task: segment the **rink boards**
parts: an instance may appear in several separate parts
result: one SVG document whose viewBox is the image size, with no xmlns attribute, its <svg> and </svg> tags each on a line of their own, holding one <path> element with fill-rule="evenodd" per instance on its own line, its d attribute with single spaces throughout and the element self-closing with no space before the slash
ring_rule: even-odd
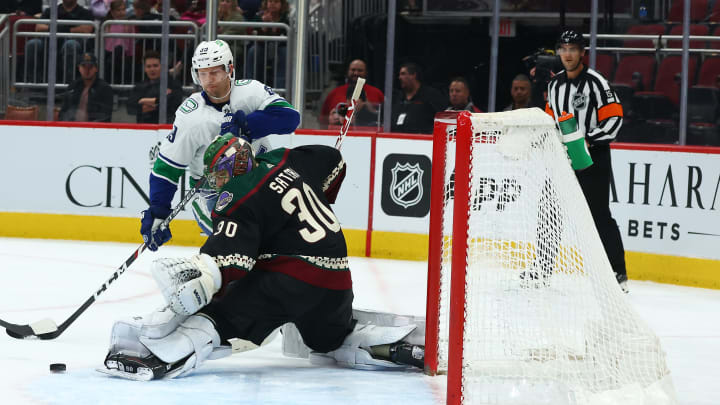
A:
<svg viewBox="0 0 720 405">
<path fill-rule="evenodd" d="M 0 121 L 0 164 L 6 176 L 0 206 L 0 236 L 139 242 L 139 212 L 146 208 L 151 148 L 170 132 L 170 127 L 157 125 L 40 123 Z M 627 253 L 628 269 L 631 278 L 714 288 L 720 288 L 720 199 L 720 148 L 682 147 L 677 146 L 614 144 L 613 151 L 614 180 L 611 192 L 611 208 L 620 228 Z M 351 255 L 421 260 L 427 259 L 432 145 L 431 136 L 366 132 L 352 132 L 343 143 L 343 154 L 348 166 L 347 177 L 334 209 L 342 224 Z M 293 136 L 272 136 L 272 147 L 316 144 L 334 145 L 337 131 L 300 130 Z M 190 212 L 186 210 L 172 223 L 173 243 L 181 245 L 199 245 L 203 242 Z M 184 191 L 190 189 L 185 178 Z"/>
</svg>

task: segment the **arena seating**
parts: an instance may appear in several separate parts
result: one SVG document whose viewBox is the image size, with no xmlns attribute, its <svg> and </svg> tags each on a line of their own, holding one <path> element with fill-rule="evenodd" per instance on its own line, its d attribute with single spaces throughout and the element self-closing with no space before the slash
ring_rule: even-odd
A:
<svg viewBox="0 0 720 405">
<path fill-rule="evenodd" d="M 644 24 L 642 25 L 634 25 L 629 28 L 627 32 L 628 35 L 663 35 L 666 31 L 666 27 L 662 24 Z M 656 48 L 656 46 L 651 39 L 632 39 L 632 40 L 623 40 L 623 47 L 632 48 Z"/>
<path fill-rule="evenodd" d="M 596 65 L 595 70 L 602 74 L 607 80 L 611 81 L 614 73 L 615 67 L 615 59 L 614 55 L 602 53 L 596 53 Z M 589 54 L 587 51 L 583 59 L 583 63 L 589 66 Z"/>
<path fill-rule="evenodd" d="M 615 72 L 613 82 L 616 83 L 626 85 L 632 87 L 632 77 L 633 73 L 638 72 L 642 77 L 642 81 L 644 89 L 651 89 L 656 63 L 655 56 L 650 54 L 646 55 L 628 55 L 621 58 L 616 71 Z"/>
<path fill-rule="evenodd" d="M 655 83 L 654 90 L 663 94 L 671 100 L 676 106 L 679 105 L 680 95 L 680 88 L 679 75 L 682 69 L 682 57 L 679 55 L 672 55 L 664 58 L 659 65 Z M 698 61 L 697 57 L 690 56 L 688 66 L 688 78 L 690 84 L 694 83 L 695 75 Z"/>
<path fill-rule="evenodd" d="M 709 29 L 707 25 L 691 24 L 690 27 L 690 36 L 705 36 L 709 35 Z M 705 41 L 699 40 L 690 40 L 690 49 L 702 49 L 707 47 Z M 667 40 L 667 48 L 682 48 L 682 40 Z M 683 25 L 676 25 L 671 28 L 669 35 L 683 35 Z"/>
<path fill-rule="evenodd" d="M 705 20 L 708 14 L 708 0 L 691 0 L 690 13 L 690 18 L 691 22 L 699 22 Z M 673 0 L 668 15 L 668 22 L 674 23 L 683 22 L 683 16 L 684 0 Z"/>
</svg>

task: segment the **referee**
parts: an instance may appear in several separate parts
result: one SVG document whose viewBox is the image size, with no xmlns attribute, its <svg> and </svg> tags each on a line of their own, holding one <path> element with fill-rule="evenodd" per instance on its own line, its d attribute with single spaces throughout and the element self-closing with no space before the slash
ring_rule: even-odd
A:
<svg viewBox="0 0 720 405">
<path fill-rule="evenodd" d="M 584 135 L 592 161 L 592 165 L 582 170 L 575 171 L 578 180 L 590 209 L 605 250 L 618 282 L 624 292 L 628 293 L 625 253 L 617 223 L 612 217 L 609 207 L 609 189 L 612 172 L 610 148 L 609 144 L 614 140 L 622 124 L 623 110 L 617 95 L 603 76 L 594 70 L 584 66 L 582 59 L 585 53 L 583 36 L 572 30 L 568 30 L 562 33 L 556 46 L 557 52 L 565 69 L 553 77 L 548 85 L 546 112 L 552 116 L 558 125 L 560 117 L 566 113 L 574 115 L 579 131 Z"/>
</svg>

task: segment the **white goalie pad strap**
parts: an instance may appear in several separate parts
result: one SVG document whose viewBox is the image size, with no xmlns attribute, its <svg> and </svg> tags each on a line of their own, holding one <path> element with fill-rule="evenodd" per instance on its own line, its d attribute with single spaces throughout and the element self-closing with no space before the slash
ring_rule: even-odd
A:
<svg viewBox="0 0 720 405">
<path fill-rule="evenodd" d="M 293 323 L 288 323 L 281 326 L 282 340 L 282 352 L 284 356 L 298 358 L 308 358 L 311 352 L 311 349 L 305 345 L 298 329 Z"/>
<path fill-rule="evenodd" d="M 154 261 L 151 267 L 151 272 L 166 300 L 175 313 L 185 315 L 192 315 L 208 303 L 221 286 L 222 282 L 222 276 L 214 259 L 206 254 L 199 254 L 188 258 L 165 258 Z"/>
<path fill-rule="evenodd" d="M 110 353 L 122 353 L 133 356 L 144 357 L 151 353 L 147 349 L 140 341 L 140 337 L 145 337 L 154 339 L 158 339 L 167 336 L 179 326 L 188 316 L 175 314 L 169 307 L 165 307 L 143 316 L 137 316 L 116 321 L 111 331 L 110 348 Z"/>
</svg>

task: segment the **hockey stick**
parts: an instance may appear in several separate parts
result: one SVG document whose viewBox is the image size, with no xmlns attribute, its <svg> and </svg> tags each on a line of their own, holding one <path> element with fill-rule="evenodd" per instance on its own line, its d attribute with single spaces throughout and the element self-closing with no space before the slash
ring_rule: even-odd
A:
<svg viewBox="0 0 720 405">
<path fill-rule="evenodd" d="M 335 148 L 339 150 L 340 149 L 345 136 L 348 132 L 351 121 L 355 111 L 356 102 L 359 98 L 363 87 L 365 82 L 365 78 L 358 78 L 356 84 L 355 88 L 352 95 L 351 104 L 348 109 L 345 116 L 343 124 L 341 128 L 340 133 L 335 145 Z"/>
<path fill-rule="evenodd" d="M 93 304 L 96 300 L 113 282 L 119 278 L 147 247 L 144 242 L 133 253 L 94 294 L 87 299 L 73 314 L 58 326 L 54 321 L 48 318 L 26 325 L 20 325 L 7 322 L 0 319 L 0 326 L 4 327 L 8 335 L 14 338 L 20 339 L 31 338 L 38 338 L 44 340 L 50 340 L 58 337 L 89 307 Z M 167 228 L 172 219 L 177 216 L 184 207 L 204 184 L 206 179 L 203 177 L 196 184 L 194 188 L 190 190 L 164 221 L 160 225 L 161 228 Z"/>
</svg>

